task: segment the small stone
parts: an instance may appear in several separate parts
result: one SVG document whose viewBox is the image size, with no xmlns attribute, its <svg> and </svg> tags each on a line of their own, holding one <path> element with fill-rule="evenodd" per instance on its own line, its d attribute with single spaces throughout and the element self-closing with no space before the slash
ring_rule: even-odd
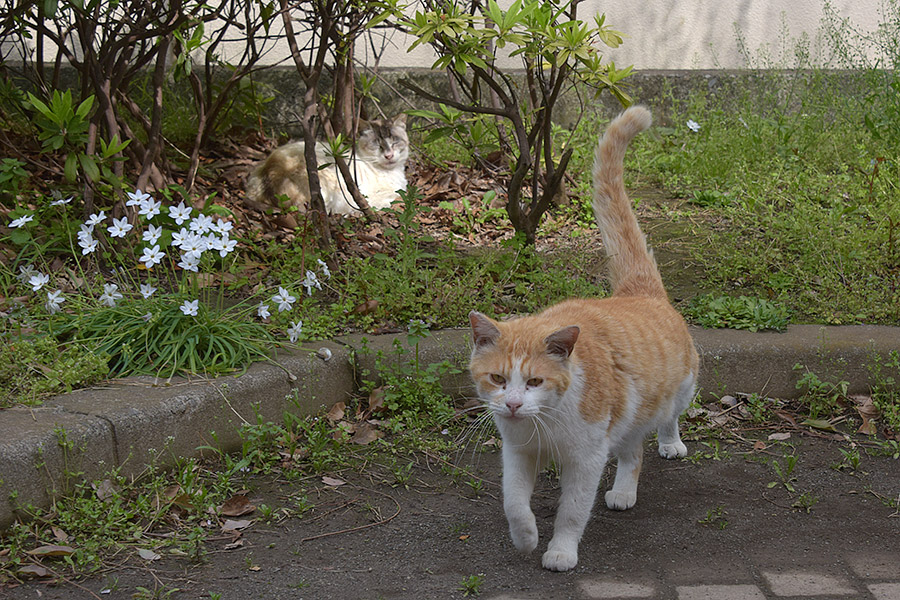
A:
<svg viewBox="0 0 900 600">
<path fill-rule="evenodd" d="M 326 362 L 332 358 L 332 351 L 329 349 L 324 347 L 316 350 L 316 356 Z"/>
<path fill-rule="evenodd" d="M 737 399 L 733 396 L 729 395 L 724 395 L 720 400 L 720 404 L 725 407 L 730 408 L 736 406 L 738 403 Z"/>
</svg>

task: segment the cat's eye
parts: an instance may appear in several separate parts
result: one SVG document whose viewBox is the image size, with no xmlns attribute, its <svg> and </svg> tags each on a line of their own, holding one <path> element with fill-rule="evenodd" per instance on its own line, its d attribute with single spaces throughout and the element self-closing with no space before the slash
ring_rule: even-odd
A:
<svg viewBox="0 0 900 600">
<path fill-rule="evenodd" d="M 507 382 L 506 381 L 504 377 L 498 374 L 490 374 L 490 378 L 491 382 L 497 385 L 503 385 Z"/>
<path fill-rule="evenodd" d="M 543 382 L 543 379 L 539 377 L 533 377 L 535 378 L 531 378 L 525 383 L 529 387 L 536 387 L 540 386 Z"/>
</svg>

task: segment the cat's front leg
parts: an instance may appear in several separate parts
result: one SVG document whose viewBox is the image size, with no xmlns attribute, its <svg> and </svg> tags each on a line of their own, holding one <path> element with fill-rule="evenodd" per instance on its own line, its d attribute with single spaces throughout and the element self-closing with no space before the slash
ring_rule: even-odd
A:
<svg viewBox="0 0 900 600">
<path fill-rule="evenodd" d="M 543 568 L 554 571 L 566 571 L 575 567 L 578 561 L 578 546 L 583 533 L 589 519 L 605 462 L 605 455 L 602 460 L 589 460 L 579 463 L 570 463 L 563 466 L 560 479 L 562 491 L 554 526 L 554 534 L 542 559 Z"/>
<path fill-rule="evenodd" d="M 536 457 L 525 452 L 516 450 L 504 445 L 503 450 L 503 487 L 504 509 L 509 525 L 511 540 L 518 551 L 528 554 L 536 548 L 538 540 L 538 535 L 535 518 L 530 506 L 530 502 L 538 469 Z"/>
</svg>

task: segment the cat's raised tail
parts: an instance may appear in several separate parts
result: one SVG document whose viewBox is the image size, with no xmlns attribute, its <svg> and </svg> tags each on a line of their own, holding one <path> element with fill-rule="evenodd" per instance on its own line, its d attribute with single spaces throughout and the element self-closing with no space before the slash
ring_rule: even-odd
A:
<svg viewBox="0 0 900 600">
<path fill-rule="evenodd" d="M 632 106 L 611 122 L 596 149 L 593 168 L 593 209 L 610 262 L 609 267 L 613 296 L 646 296 L 667 298 L 655 260 L 647 245 L 645 237 L 638 224 L 624 186 L 623 173 L 623 161 L 628 144 L 636 135 L 649 127 L 653 121 L 649 110 L 642 106 Z"/>
</svg>

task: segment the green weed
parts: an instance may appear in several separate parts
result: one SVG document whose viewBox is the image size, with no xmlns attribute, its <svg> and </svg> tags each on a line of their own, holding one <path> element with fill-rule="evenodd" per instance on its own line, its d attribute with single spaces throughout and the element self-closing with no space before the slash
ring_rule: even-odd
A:
<svg viewBox="0 0 900 600">
<path fill-rule="evenodd" d="M 463 578 L 458 588 L 462 592 L 465 597 L 476 596 L 481 593 L 481 587 L 485 579 L 485 574 L 478 574 L 476 575 L 471 575 Z"/>
<path fill-rule="evenodd" d="M 708 510 L 706 516 L 698 521 L 699 524 L 708 526 L 723 530 L 728 526 L 727 513 L 722 505 L 717 506 Z"/>
<path fill-rule="evenodd" d="M 741 296 L 735 297 L 709 294 L 695 297 L 691 302 L 686 311 L 688 316 L 695 322 L 704 327 L 711 328 L 720 328 L 743 329 L 751 331 L 770 330 L 784 330 L 789 322 L 787 311 L 783 307 L 764 299 Z"/>
</svg>

